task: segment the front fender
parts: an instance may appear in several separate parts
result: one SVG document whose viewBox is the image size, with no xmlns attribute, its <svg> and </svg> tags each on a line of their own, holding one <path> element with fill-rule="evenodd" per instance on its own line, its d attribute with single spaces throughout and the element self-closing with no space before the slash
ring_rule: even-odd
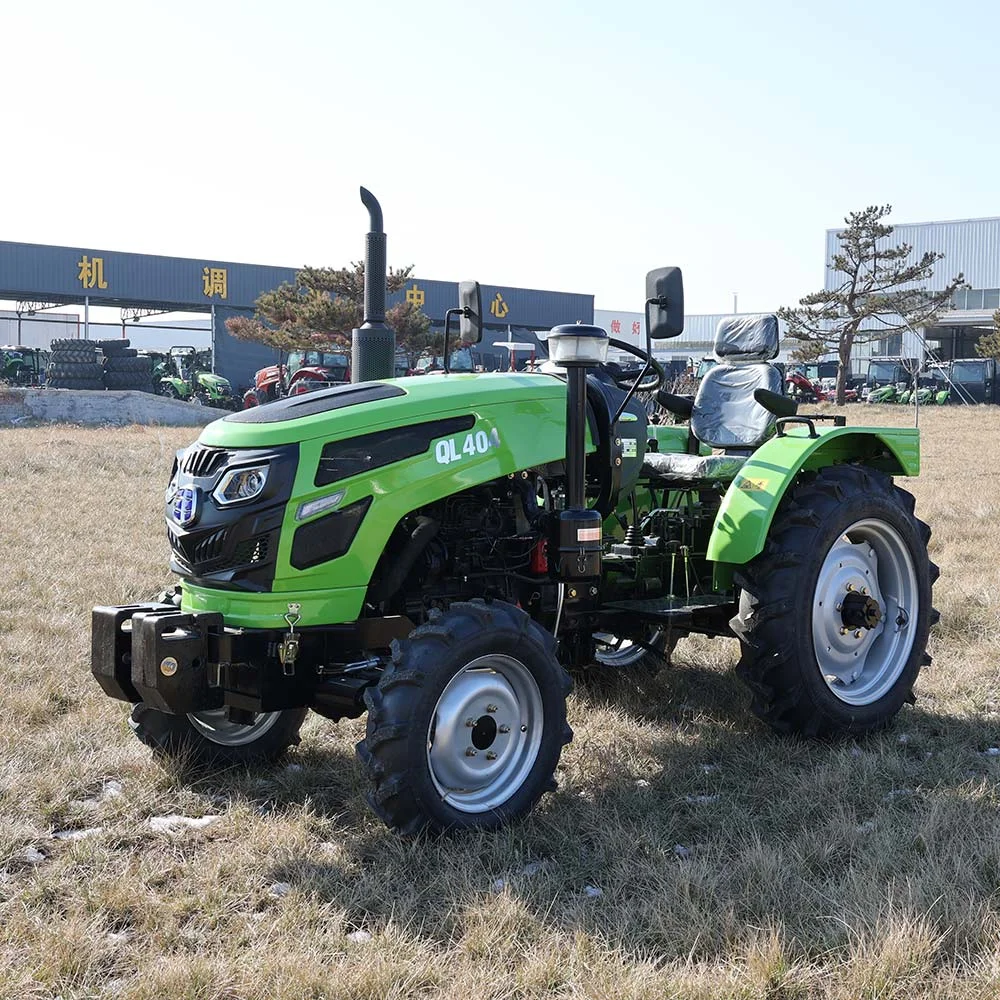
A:
<svg viewBox="0 0 1000 1000">
<path fill-rule="evenodd" d="M 816 437 L 810 437 L 805 425 L 789 428 L 783 436 L 774 437 L 754 452 L 731 484 L 722 502 L 707 550 L 707 558 L 717 563 L 738 565 L 746 563 L 762 551 L 775 513 L 787 489 L 802 472 L 846 462 L 864 464 L 892 475 L 916 476 L 920 466 L 919 431 L 915 428 L 875 428 L 837 427 L 820 429 Z"/>
</svg>

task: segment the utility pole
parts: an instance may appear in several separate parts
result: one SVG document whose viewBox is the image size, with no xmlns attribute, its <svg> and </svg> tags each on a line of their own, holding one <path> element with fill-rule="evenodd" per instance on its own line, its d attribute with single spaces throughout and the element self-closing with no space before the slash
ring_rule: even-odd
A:
<svg viewBox="0 0 1000 1000">
<path fill-rule="evenodd" d="M 735 290 L 733 293 L 733 313 L 736 314 L 738 313 L 737 300 L 738 302 L 738 294 Z"/>
</svg>

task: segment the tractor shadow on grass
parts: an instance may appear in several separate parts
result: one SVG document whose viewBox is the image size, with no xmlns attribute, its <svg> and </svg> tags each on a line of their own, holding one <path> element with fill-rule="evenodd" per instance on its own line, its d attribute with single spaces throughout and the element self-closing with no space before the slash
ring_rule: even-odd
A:
<svg viewBox="0 0 1000 1000">
<path fill-rule="evenodd" d="M 346 931 L 360 927 L 376 935 L 389 925 L 444 947 L 481 935 L 514 952 L 545 934 L 589 934 L 624 954 L 664 961 L 711 960 L 727 954 L 753 929 L 778 927 L 819 954 L 849 948 L 858 927 L 878 928 L 892 906 L 935 915 L 944 932 L 979 899 L 985 907 L 999 875 L 994 858 L 1000 758 L 983 753 L 1000 738 L 997 725 L 906 707 L 893 729 L 860 741 L 813 743 L 777 737 L 748 713 L 748 697 L 731 671 L 695 666 L 681 660 L 654 678 L 619 678 L 616 690 L 579 683 L 570 710 L 577 737 L 563 753 L 557 793 L 545 796 L 528 819 L 495 832 L 399 838 L 366 812 L 358 769 L 345 770 L 325 804 L 338 809 L 335 828 L 318 833 L 315 846 L 275 864 L 269 876 L 340 911 Z M 310 795 L 310 808 L 325 808 Z"/>
</svg>

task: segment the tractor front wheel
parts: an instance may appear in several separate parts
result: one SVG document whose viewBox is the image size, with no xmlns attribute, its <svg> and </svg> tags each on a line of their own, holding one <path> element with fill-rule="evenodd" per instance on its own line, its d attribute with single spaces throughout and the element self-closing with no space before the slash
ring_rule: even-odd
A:
<svg viewBox="0 0 1000 1000">
<path fill-rule="evenodd" d="M 914 498 L 881 473 L 858 465 L 828 467 L 790 490 L 774 518 L 765 548 L 735 579 L 741 591 L 738 615 L 730 622 L 743 647 L 738 673 L 752 691 L 752 711 L 779 732 L 821 737 L 841 734 L 855 736 L 887 726 L 906 701 L 913 701 L 912 689 L 920 668 L 931 661 L 926 652 L 929 627 L 937 619 L 930 600 L 938 569 L 928 558 L 929 527 L 914 516 Z"/>
<path fill-rule="evenodd" d="M 453 603 L 449 610 L 414 630 L 407 639 L 393 643 L 392 658 L 377 686 L 367 690 L 367 736 L 358 746 L 358 755 L 374 785 L 368 801 L 382 820 L 406 835 L 423 829 L 494 828 L 528 813 L 545 791 L 554 788 L 553 775 L 563 747 L 573 736 L 566 722 L 566 703 L 571 681 L 555 657 L 555 640 L 521 610 L 504 602 Z"/>
<path fill-rule="evenodd" d="M 277 759 L 291 746 L 299 743 L 299 731 L 307 713 L 305 708 L 256 714 L 250 723 L 242 724 L 230 721 L 224 709 L 203 711 L 186 715 L 166 714 L 138 702 L 133 708 L 129 724 L 137 738 L 159 754 L 183 756 L 197 765 L 209 768 L 268 763 Z"/>
</svg>

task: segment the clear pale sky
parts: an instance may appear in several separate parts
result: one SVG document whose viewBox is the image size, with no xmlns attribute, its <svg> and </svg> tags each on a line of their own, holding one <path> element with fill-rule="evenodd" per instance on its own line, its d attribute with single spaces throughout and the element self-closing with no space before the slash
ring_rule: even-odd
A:
<svg viewBox="0 0 1000 1000">
<path fill-rule="evenodd" d="M 5 4 L 0 72 L 0 239 L 286 265 L 342 265 L 361 255 L 367 219 L 356 189 L 368 185 L 383 203 L 391 264 L 414 263 L 419 276 L 594 293 L 597 308 L 640 309 L 645 270 L 667 263 L 683 266 L 689 312 L 726 312 L 738 290 L 740 310 L 775 308 L 823 285 L 824 230 L 865 204 L 891 202 L 896 223 L 998 215 L 1000 163 L 1000 15 L 996 2 L 936 4 L 874 0 L 831 3 L 728 0 L 713 2 L 385 2 L 176 2 L 156 5 L 108 1 Z"/>
</svg>

